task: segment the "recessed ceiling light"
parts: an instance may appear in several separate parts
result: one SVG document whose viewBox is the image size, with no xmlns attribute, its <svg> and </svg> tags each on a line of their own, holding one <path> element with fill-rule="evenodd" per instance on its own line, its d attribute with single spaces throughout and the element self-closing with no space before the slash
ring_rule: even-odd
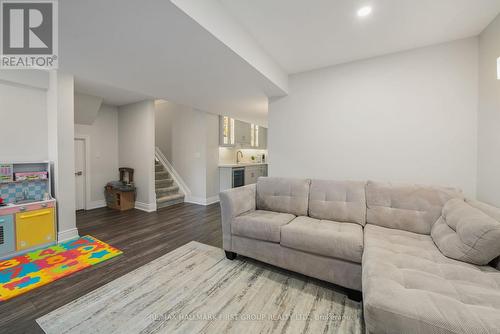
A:
<svg viewBox="0 0 500 334">
<path fill-rule="evenodd" d="M 372 7 L 370 6 L 366 6 L 361 8 L 360 8 L 357 13 L 358 17 L 364 17 L 369 16 L 372 12 Z"/>
</svg>

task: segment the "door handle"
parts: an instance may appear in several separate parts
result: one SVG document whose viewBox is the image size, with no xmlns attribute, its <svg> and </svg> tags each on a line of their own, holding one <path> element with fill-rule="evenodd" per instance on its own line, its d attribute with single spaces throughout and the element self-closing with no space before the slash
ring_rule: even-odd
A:
<svg viewBox="0 0 500 334">
<path fill-rule="evenodd" d="M 75 172 L 75 176 L 82 176 L 83 174 L 83 172 L 81 171 L 77 171 L 79 172 Z"/>
<path fill-rule="evenodd" d="M 31 218 L 41 216 L 47 215 L 51 213 L 51 211 L 50 210 L 46 210 L 41 212 L 30 214 L 21 215 L 20 218 L 23 219 Z"/>
</svg>

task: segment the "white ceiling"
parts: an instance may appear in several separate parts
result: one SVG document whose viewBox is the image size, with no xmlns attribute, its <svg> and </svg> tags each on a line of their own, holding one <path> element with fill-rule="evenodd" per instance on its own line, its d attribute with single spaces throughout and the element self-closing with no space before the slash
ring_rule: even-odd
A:
<svg viewBox="0 0 500 334">
<path fill-rule="evenodd" d="M 82 93 L 84 94 L 103 98 L 103 103 L 114 106 L 120 106 L 145 100 L 155 98 L 145 94 L 141 94 L 122 89 L 116 87 L 103 84 L 90 80 L 83 78 L 75 77 L 75 91 L 78 93 Z"/>
<path fill-rule="evenodd" d="M 75 88 L 81 93 L 102 97 L 107 104 L 122 105 L 150 98 L 163 99 L 213 113 L 230 115 L 239 119 L 267 126 L 268 98 L 283 96 L 287 92 L 288 78 L 287 73 L 295 73 L 327 66 L 478 35 L 500 11 L 500 0 L 202 0 L 112 0 L 87 2 L 79 0 L 59 1 L 60 68 L 75 75 Z M 373 15 L 360 20 L 355 12 L 364 5 L 373 5 Z"/>
<path fill-rule="evenodd" d="M 277 63 L 288 73 L 295 73 L 323 67 L 430 45 L 478 35 L 500 12 L 500 0 L 220 0 L 227 10 Z M 371 16 L 361 19 L 356 16 L 357 9 L 370 4 L 374 8 Z"/>
<path fill-rule="evenodd" d="M 165 0 L 119 0 L 91 1 L 65 0 L 59 2 L 60 69 L 75 75 L 78 90 L 84 93 L 102 97 L 110 103 L 119 105 L 127 103 L 129 98 L 148 96 L 190 106 L 208 112 L 231 115 L 237 118 L 263 125 L 267 125 L 268 96 L 283 94 L 283 90 L 169 1 Z M 117 92 L 136 92 L 129 96 Z M 96 88 L 85 83 L 95 83 Z M 110 87 L 119 88 L 113 91 Z"/>
</svg>

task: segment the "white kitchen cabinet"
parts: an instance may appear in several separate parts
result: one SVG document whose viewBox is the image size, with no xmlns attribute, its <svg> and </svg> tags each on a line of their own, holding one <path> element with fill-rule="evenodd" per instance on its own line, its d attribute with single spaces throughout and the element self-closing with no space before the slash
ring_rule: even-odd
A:
<svg viewBox="0 0 500 334">
<path fill-rule="evenodd" d="M 232 168 L 228 167 L 230 168 L 219 168 L 219 187 L 220 191 L 224 191 L 232 188 Z"/>
<path fill-rule="evenodd" d="M 258 178 L 259 177 L 263 176 L 267 176 L 267 165 L 258 165 L 256 166 L 246 166 L 245 169 L 245 185 L 252 184 L 256 183 Z"/>
<path fill-rule="evenodd" d="M 261 171 L 260 166 L 248 166 L 246 167 L 245 168 L 245 185 L 254 184 L 257 182 L 257 179 L 260 175 Z"/>
<path fill-rule="evenodd" d="M 235 142 L 236 144 L 240 144 L 242 147 L 246 147 L 250 148 L 251 146 L 251 124 L 242 121 L 236 120 L 234 122 L 234 130 Z"/>
</svg>

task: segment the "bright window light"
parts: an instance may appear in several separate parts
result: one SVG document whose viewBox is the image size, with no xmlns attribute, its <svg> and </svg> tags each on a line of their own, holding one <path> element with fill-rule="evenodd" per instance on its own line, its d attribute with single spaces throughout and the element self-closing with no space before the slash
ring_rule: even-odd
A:
<svg viewBox="0 0 500 334">
<path fill-rule="evenodd" d="M 372 7 L 368 6 L 366 6 L 361 8 L 360 8 L 357 13 L 358 17 L 364 17 L 369 16 L 372 12 Z"/>
</svg>

